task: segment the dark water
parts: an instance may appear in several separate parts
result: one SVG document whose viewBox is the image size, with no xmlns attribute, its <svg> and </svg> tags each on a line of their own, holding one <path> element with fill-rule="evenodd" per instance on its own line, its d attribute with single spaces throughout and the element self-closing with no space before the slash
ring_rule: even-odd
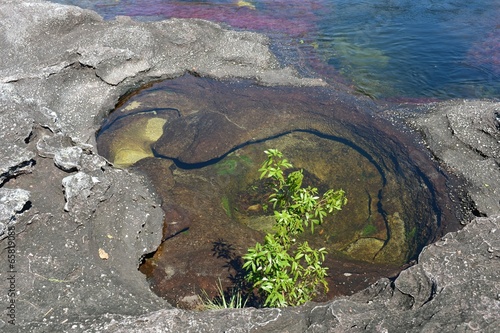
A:
<svg viewBox="0 0 500 333">
<path fill-rule="evenodd" d="M 174 17 L 207 19 L 223 23 L 237 29 L 253 30 L 270 35 L 275 42 L 277 51 L 284 62 L 297 66 L 304 72 L 316 71 L 327 77 L 341 74 L 357 91 L 375 98 L 405 99 L 494 98 L 500 97 L 500 0 L 480 1 L 458 0 L 375 0 L 371 1 L 335 0 L 256 0 L 242 1 L 232 0 L 190 1 L 143 0 L 59 0 L 55 2 L 77 5 L 95 10 L 107 19 L 113 19 L 117 15 L 128 15 L 140 20 L 159 20 Z"/>
</svg>

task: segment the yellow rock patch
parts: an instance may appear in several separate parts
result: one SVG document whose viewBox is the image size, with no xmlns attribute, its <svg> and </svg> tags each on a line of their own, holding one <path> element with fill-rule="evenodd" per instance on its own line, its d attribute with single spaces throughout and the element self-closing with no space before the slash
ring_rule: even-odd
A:
<svg viewBox="0 0 500 333">
<path fill-rule="evenodd" d="M 250 2 L 242 0 L 238 0 L 240 1 L 237 1 L 236 5 L 239 7 L 246 7 L 252 9 L 256 9 L 255 5 Z"/>
<path fill-rule="evenodd" d="M 143 118 L 126 125 L 113 139 L 111 146 L 111 156 L 113 156 L 112 162 L 117 166 L 122 167 L 126 167 L 131 165 L 144 158 L 154 156 L 150 146 L 159 139 L 163 133 L 163 126 L 166 122 L 166 119 L 157 117 L 148 119 Z"/>
<path fill-rule="evenodd" d="M 384 241 L 379 239 L 371 238 L 361 238 L 356 241 L 350 244 L 345 252 L 350 255 L 352 258 L 365 261 L 372 261 L 380 250 L 381 250 L 384 245 Z"/>
<path fill-rule="evenodd" d="M 391 237 L 389 241 L 377 256 L 376 258 L 376 262 L 383 262 L 387 263 L 400 264 L 404 263 L 407 259 L 408 253 L 408 246 L 406 238 L 406 233 L 405 224 L 397 211 L 393 214 L 388 216 L 388 220 L 389 228 L 391 233 Z"/>
<path fill-rule="evenodd" d="M 371 262 L 393 264 L 398 265 L 402 264 L 406 261 L 408 254 L 408 245 L 406 241 L 405 224 L 401 218 L 399 213 L 395 212 L 394 214 L 388 216 L 388 226 L 390 231 L 391 237 L 387 243 L 382 240 L 374 238 L 361 238 L 350 244 L 345 251 L 349 255 L 353 258 L 360 260 Z"/>
<path fill-rule="evenodd" d="M 166 119 L 155 117 L 157 118 L 152 118 L 147 121 L 146 127 L 144 132 L 144 136 L 147 140 L 151 141 L 150 144 L 157 141 L 162 135 L 163 133 L 163 126 L 166 122 Z"/>
<path fill-rule="evenodd" d="M 140 105 L 141 107 L 141 103 L 137 101 L 134 101 L 132 102 L 123 109 L 122 112 L 129 111 L 133 110 L 139 107 Z"/>
</svg>

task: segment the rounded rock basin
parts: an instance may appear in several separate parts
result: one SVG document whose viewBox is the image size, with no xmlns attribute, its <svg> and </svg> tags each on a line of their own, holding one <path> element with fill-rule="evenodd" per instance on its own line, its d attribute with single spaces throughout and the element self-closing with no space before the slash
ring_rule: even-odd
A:
<svg viewBox="0 0 500 333">
<path fill-rule="evenodd" d="M 457 180 L 439 168 L 413 139 L 375 115 L 376 105 L 369 100 L 356 98 L 326 87 L 261 87 L 248 82 L 219 81 L 187 76 L 154 84 L 125 97 L 105 122 L 97 138 L 99 152 L 117 166 L 125 167 L 147 175 L 152 187 L 161 199 L 165 216 L 162 245 L 144 261 L 141 270 L 148 278 L 154 291 L 178 307 L 195 308 L 202 290 L 214 296 L 217 279 L 221 278 L 225 288 L 241 281 L 241 256 L 270 230 L 273 222 L 271 214 L 261 209 L 266 200 L 258 170 L 265 158 L 263 151 L 270 148 L 280 149 L 294 166 L 304 170 L 305 182 L 324 191 L 330 188 L 345 190 L 349 201 L 342 211 L 325 221 L 312 236 L 307 230 L 304 236 L 316 247 L 327 247 L 328 253 L 325 265 L 329 267 L 330 294 L 318 297 L 318 301 L 359 291 L 382 277 L 393 277 L 413 259 L 417 257 L 421 249 L 445 232 L 458 228 L 461 212 L 458 203 L 454 202 Z"/>
</svg>

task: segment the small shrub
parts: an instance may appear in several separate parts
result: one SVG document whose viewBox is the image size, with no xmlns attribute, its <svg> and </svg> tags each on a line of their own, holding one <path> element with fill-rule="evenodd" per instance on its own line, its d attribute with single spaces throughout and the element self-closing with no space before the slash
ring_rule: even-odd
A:
<svg viewBox="0 0 500 333">
<path fill-rule="evenodd" d="M 272 192 L 269 197 L 269 204 L 274 210 L 275 224 L 274 228 L 275 232 L 266 235 L 263 244 L 258 243 L 243 256 L 245 262 L 243 266 L 248 272 L 246 276 L 247 281 L 256 288 L 264 300 L 264 306 L 274 307 L 295 306 L 305 303 L 314 297 L 320 285 L 327 293 L 328 287 L 326 279 L 328 267 L 322 266 L 327 252 L 325 248 L 312 249 L 306 241 L 299 243 L 296 239 L 307 227 L 314 233 L 314 227 L 322 223 L 324 218 L 335 211 L 340 210 L 348 202 L 343 190 L 329 190 L 320 197 L 317 188 L 310 187 L 302 188 L 303 170 L 291 172 L 286 176 L 284 170 L 292 168 L 292 164 L 277 149 L 271 149 L 265 152 L 267 159 L 259 170 L 261 174 L 260 179 L 270 179 L 269 184 Z"/>
</svg>

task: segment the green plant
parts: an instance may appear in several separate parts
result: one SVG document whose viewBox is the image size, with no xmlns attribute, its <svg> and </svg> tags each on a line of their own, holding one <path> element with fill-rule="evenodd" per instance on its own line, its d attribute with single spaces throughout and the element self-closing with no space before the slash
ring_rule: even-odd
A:
<svg viewBox="0 0 500 333">
<path fill-rule="evenodd" d="M 203 309 L 208 310 L 226 309 L 233 308 L 244 308 L 246 304 L 246 300 L 242 295 L 241 291 L 232 290 L 228 293 L 224 292 L 220 278 L 219 277 L 217 285 L 217 289 L 218 295 L 214 298 L 210 298 L 205 290 L 202 291 L 202 296 L 199 297 L 203 305 Z"/>
<path fill-rule="evenodd" d="M 416 227 L 414 227 L 409 231 L 407 232 L 406 239 L 407 241 L 411 241 L 415 238 L 416 232 Z"/>
<path fill-rule="evenodd" d="M 223 196 L 221 199 L 221 205 L 225 212 L 227 216 L 231 218 L 232 216 L 231 207 L 229 199 L 227 196 Z"/>
<path fill-rule="evenodd" d="M 297 237 L 304 232 L 305 228 L 310 228 L 314 233 L 314 226 L 322 223 L 324 218 L 335 211 L 340 210 L 348 202 L 343 190 L 329 190 L 320 197 L 317 188 L 310 187 L 302 188 L 303 170 L 294 171 L 286 175 L 284 170 L 294 167 L 276 148 L 265 151 L 267 159 L 259 170 L 261 174 L 260 179 L 266 178 L 270 180 L 271 193 L 269 197 L 269 204 L 273 207 L 275 220 L 274 233 L 266 235 L 263 244 L 258 243 L 243 256 L 245 262 L 243 266 L 248 272 L 246 279 L 265 298 L 263 306 L 279 307 L 300 305 L 312 299 L 321 285 L 327 293 L 328 289 L 326 278 L 328 268 L 322 265 L 327 253 L 326 248 L 312 249 L 306 240 L 301 243 L 297 242 Z"/>
<path fill-rule="evenodd" d="M 377 232 L 377 228 L 372 224 L 366 224 L 362 230 L 362 236 L 365 237 L 375 234 Z"/>
</svg>

